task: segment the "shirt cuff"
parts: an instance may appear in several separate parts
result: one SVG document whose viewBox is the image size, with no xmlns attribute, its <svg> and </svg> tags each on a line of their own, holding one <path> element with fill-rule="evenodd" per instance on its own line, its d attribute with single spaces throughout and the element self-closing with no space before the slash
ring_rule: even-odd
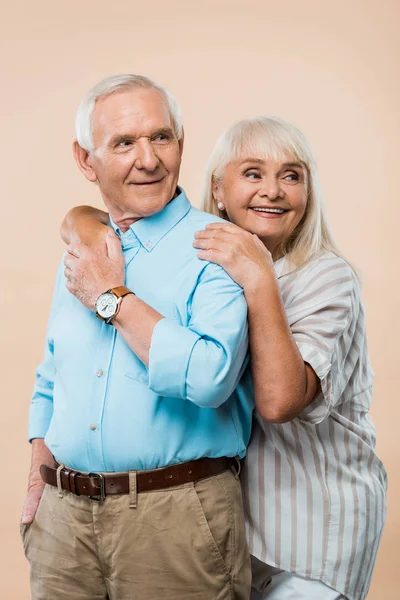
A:
<svg viewBox="0 0 400 600">
<path fill-rule="evenodd" d="M 149 365 L 148 369 L 149 379 L 149 387 L 156 393 L 162 396 L 181 398 L 186 398 L 186 379 L 189 362 L 194 347 L 200 338 L 200 336 L 189 329 L 178 324 L 168 319 L 164 318 L 157 323 L 153 331 L 149 355 Z"/>
<path fill-rule="evenodd" d="M 49 428 L 52 416 L 53 410 L 44 410 L 43 406 L 32 404 L 30 410 L 28 432 L 28 437 L 29 441 L 35 438 L 42 438 L 44 439 L 46 435 Z"/>
<path fill-rule="evenodd" d="M 321 391 L 311 403 L 298 414 L 297 419 L 315 425 L 321 423 L 331 412 L 334 405 L 334 398 L 332 376 L 331 369 L 332 365 L 325 354 L 310 344 L 298 343 L 298 348 L 302 356 L 303 360 L 311 366 L 320 380 Z"/>
</svg>

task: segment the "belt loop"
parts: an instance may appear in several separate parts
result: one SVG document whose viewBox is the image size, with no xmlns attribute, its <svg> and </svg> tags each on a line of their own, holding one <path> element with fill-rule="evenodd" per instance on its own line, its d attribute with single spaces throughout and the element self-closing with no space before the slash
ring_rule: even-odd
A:
<svg viewBox="0 0 400 600">
<path fill-rule="evenodd" d="M 137 472 L 135 471 L 129 471 L 128 476 L 129 474 L 129 491 L 130 499 L 129 508 L 137 508 Z"/>
<path fill-rule="evenodd" d="M 235 455 L 234 460 L 236 461 L 237 469 L 232 463 L 231 468 L 231 469 L 236 479 L 238 480 L 240 475 L 241 469 L 241 462 L 239 457 Z"/>
<path fill-rule="evenodd" d="M 59 463 L 59 465 L 57 468 L 56 475 L 58 492 L 58 496 L 61 498 L 63 498 L 63 491 L 61 483 L 61 470 L 64 469 L 65 465 L 63 463 Z"/>
</svg>

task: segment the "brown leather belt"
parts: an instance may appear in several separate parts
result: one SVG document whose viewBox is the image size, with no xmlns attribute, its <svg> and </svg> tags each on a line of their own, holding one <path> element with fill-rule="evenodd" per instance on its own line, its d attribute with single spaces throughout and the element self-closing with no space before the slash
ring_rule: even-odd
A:
<svg viewBox="0 0 400 600">
<path fill-rule="evenodd" d="M 150 471 L 136 471 L 136 478 L 137 493 L 144 492 L 180 485 L 216 475 L 234 466 L 237 473 L 240 469 L 240 461 L 236 458 L 220 457 L 222 458 L 204 458 Z M 77 495 L 87 496 L 94 500 L 101 501 L 109 494 L 129 494 L 129 473 L 97 473 L 81 474 L 80 472 L 63 467 L 60 472 L 61 488 Z M 44 482 L 57 487 L 57 468 L 42 464 L 40 468 L 41 476 Z"/>
</svg>

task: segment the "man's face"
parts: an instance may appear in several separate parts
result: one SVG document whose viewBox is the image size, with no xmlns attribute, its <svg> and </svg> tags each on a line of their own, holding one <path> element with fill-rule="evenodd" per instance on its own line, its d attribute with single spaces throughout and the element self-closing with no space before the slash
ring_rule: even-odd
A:
<svg viewBox="0 0 400 600">
<path fill-rule="evenodd" d="M 105 203 L 114 221 L 125 231 L 132 222 L 161 211 L 175 195 L 179 174 L 183 144 L 177 139 L 166 102 L 163 97 L 157 90 L 150 88 L 137 88 L 114 93 L 97 101 L 92 119 L 94 151 L 89 153 L 88 160 L 99 186 Z"/>
</svg>

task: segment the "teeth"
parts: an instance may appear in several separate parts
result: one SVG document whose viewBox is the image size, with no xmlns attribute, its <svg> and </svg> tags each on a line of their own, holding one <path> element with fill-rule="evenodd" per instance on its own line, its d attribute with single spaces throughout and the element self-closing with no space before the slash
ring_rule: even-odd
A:
<svg viewBox="0 0 400 600">
<path fill-rule="evenodd" d="M 283 210 L 283 209 L 257 208 L 253 208 L 253 210 L 260 212 L 264 212 L 281 214 L 286 211 Z"/>
</svg>

